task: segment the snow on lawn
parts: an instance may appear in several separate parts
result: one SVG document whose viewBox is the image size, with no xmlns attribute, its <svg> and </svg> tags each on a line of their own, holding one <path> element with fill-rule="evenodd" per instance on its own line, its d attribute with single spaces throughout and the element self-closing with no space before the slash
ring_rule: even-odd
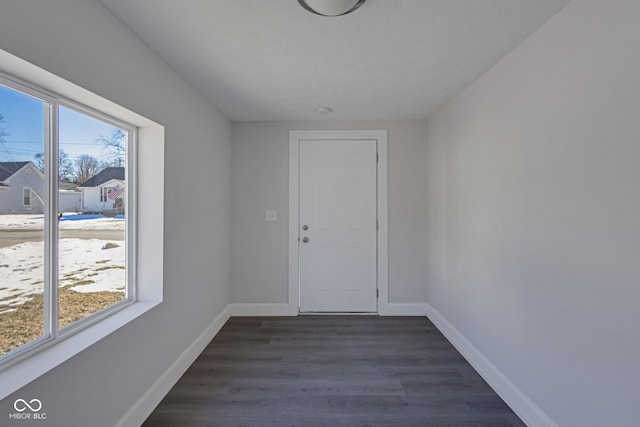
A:
<svg viewBox="0 0 640 427">
<path fill-rule="evenodd" d="M 117 242 L 118 247 L 103 250 L 108 241 L 93 239 L 80 239 L 71 238 L 60 240 L 59 269 L 59 287 L 77 284 L 68 288 L 78 292 L 95 292 L 100 291 L 123 292 L 125 285 L 125 252 L 124 241 Z M 28 300 L 30 295 L 43 293 L 44 263 L 44 251 L 42 242 L 27 242 L 0 249 L 0 313 L 9 306 L 14 307 Z"/>
<path fill-rule="evenodd" d="M 60 229 L 93 229 L 124 230 L 125 222 L 123 218 L 112 218 L 102 217 L 92 218 L 88 215 L 77 215 L 74 213 L 64 213 L 62 219 L 58 223 Z M 41 230 L 44 228 L 44 214 L 9 214 L 7 215 L 0 215 L 0 229 Z M 89 218 L 87 219 L 76 219 L 76 217 L 81 218 Z"/>
</svg>

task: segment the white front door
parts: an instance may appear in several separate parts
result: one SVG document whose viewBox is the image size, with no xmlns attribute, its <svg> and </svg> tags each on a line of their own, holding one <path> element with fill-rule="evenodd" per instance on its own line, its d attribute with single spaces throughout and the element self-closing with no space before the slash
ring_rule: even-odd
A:
<svg viewBox="0 0 640 427">
<path fill-rule="evenodd" d="M 377 307 L 377 224 L 377 140 L 299 140 L 299 256 L 300 312 L 377 312 Z"/>
</svg>

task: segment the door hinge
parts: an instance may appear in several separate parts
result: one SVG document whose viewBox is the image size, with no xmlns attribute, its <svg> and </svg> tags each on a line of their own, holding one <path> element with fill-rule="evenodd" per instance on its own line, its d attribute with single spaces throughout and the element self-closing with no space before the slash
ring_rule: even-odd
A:
<svg viewBox="0 0 640 427">
<path fill-rule="evenodd" d="M 376 297 L 379 298 L 379 290 L 377 287 L 376 292 Z"/>
<path fill-rule="evenodd" d="M 380 154 L 376 153 L 376 162 L 379 163 L 379 155 Z"/>
<path fill-rule="evenodd" d="M 379 231 L 379 222 L 380 221 L 376 220 L 376 231 Z"/>
</svg>

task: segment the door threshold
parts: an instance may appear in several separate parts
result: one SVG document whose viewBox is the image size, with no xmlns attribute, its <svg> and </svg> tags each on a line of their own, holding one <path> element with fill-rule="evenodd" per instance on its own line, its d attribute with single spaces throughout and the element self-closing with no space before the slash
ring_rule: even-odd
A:
<svg viewBox="0 0 640 427">
<path fill-rule="evenodd" d="M 307 315 L 317 315 L 321 316 L 324 315 L 329 316 L 342 315 L 365 316 L 377 316 L 380 314 L 377 312 L 300 312 L 297 314 L 302 316 Z"/>
</svg>

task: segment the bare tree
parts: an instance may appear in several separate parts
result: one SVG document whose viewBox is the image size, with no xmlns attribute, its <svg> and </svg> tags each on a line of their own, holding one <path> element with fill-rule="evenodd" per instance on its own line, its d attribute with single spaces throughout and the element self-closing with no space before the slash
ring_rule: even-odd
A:
<svg viewBox="0 0 640 427">
<path fill-rule="evenodd" d="M 4 129 L 3 127 L 0 127 L 0 142 L 4 142 L 4 138 L 9 135 Z M 4 123 L 4 118 L 1 112 L 0 114 L 0 124 Z"/>
<path fill-rule="evenodd" d="M 100 166 L 98 161 L 95 157 L 85 154 L 84 154 L 75 159 L 74 163 L 75 167 L 75 178 L 74 182 L 77 184 L 81 184 L 98 173 Z"/>
<path fill-rule="evenodd" d="M 44 171 L 45 167 L 45 157 L 44 152 L 38 152 L 34 157 L 34 162 L 37 168 L 41 170 L 42 171 Z"/>
<path fill-rule="evenodd" d="M 58 161 L 58 175 L 60 180 L 65 181 L 71 181 L 74 177 L 75 173 L 73 164 L 68 155 L 63 151 L 65 150 L 60 150 Z M 45 164 L 45 156 L 43 152 L 39 152 L 34 157 L 34 162 L 37 168 L 44 172 Z"/>
<path fill-rule="evenodd" d="M 101 136 L 94 141 L 102 144 L 105 151 L 112 157 L 112 161 L 105 162 L 105 166 L 124 166 L 126 151 L 127 134 L 122 129 L 116 128 L 112 128 L 110 136 L 99 135 Z"/>
<path fill-rule="evenodd" d="M 3 127 L 0 127 L 0 150 L 4 152 L 10 160 L 12 158 L 12 154 L 11 153 L 4 143 L 7 136 L 9 136 L 9 133 L 5 131 Z M 4 118 L 1 112 L 0 114 L 0 124 L 4 123 Z"/>
<path fill-rule="evenodd" d="M 59 154 L 58 163 L 58 169 L 59 179 L 63 181 L 71 181 L 74 176 L 74 167 L 67 153 L 64 152 L 64 150 L 60 150 Z"/>
<path fill-rule="evenodd" d="M 5 145 L 4 146 L 5 138 L 10 135 L 9 134 L 9 133 L 5 131 L 4 127 L 0 127 L 0 144 L 4 150 L 8 152 L 8 151 Z M 4 123 L 4 118 L 1 112 L 0 114 L 0 124 Z"/>
</svg>

